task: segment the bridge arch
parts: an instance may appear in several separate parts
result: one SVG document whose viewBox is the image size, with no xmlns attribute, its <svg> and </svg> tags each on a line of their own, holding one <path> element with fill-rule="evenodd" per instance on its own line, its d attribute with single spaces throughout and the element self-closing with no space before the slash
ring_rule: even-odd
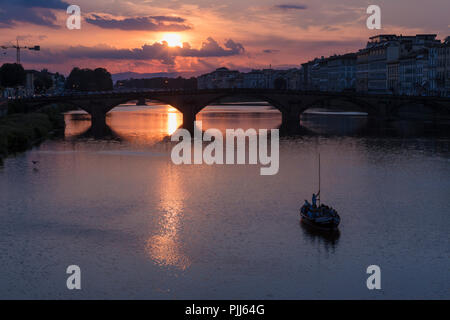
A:
<svg viewBox="0 0 450 320">
<path fill-rule="evenodd" d="M 421 100 L 409 100 L 403 101 L 399 103 L 392 107 L 391 113 L 393 117 L 398 118 L 427 119 L 436 119 L 443 116 L 450 119 L 450 109 L 436 102 L 427 99 Z"/>
<path fill-rule="evenodd" d="M 265 92 L 252 92 L 252 90 L 232 90 L 225 89 L 223 90 L 206 90 L 198 92 L 182 94 L 177 97 L 176 95 L 161 95 L 150 96 L 152 97 L 170 104 L 183 113 L 183 127 L 191 131 L 191 133 L 194 129 L 194 123 L 196 120 L 196 115 L 208 106 L 225 98 L 233 97 L 238 101 L 240 97 L 244 101 L 250 99 L 267 102 L 281 113 L 282 117 L 282 121 L 288 119 L 293 119 L 297 118 L 297 126 L 300 126 L 300 113 L 293 116 L 290 112 L 290 106 L 286 99 L 286 92 L 283 92 L 284 95 L 280 95 L 280 92 L 266 94 Z M 292 127 L 296 125 L 288 125 Z"/>
<path fill-rule="evenodd" d="M 269 103 L 272 106 L 282 113 L 287 111 L 287 108 L 281 103 L 275 99 L 263 94 L 253 93 L 247 94 L 233 93 L 231 92 L 229 93 L 218 94 L 212 97 L 209 97 L 202 102 L 200 108 L 197 112 L 199 112 L 210 105 L 223 99 L 235 97 L 236 98 L 251 99 L 255 99 L 255 101 L 260 101 Z"/>
<path fill-rule="evenodd" d="M 379 109 L 372 105 L 369 101 L 355 97 L 347 96 L 340 96 L 328 95 L 316 98 L 312 101 L 308 103 L 303 106 L 303 112 L 316 106 L 320 107 L 320 105 L 324 106 L 328 109 L 334 110 L 332 109 L 343 111 L 347 107 L 340 107 L 336 105 L 329 105 L 331 104 L 326 105 L 326 103 L 333 102 L 343 102 L 348 103 L 354 107 L 354 109 L 349 109 L 352 111 L 357 111 L 367 113 L 368 116 L 374 116 L 379 114 Z"/>
<path fill-rule="evenodd" d="M 222 94 L 222 95 L 205 99 L 197 112 L 195 120 L 203 122 L 203 129 L 216 128 L 225 132 L 226 129 L 237 128 L 241 128 L 245 130 L 250 129 L 272 129 L 279 128 L 282 123 L 282 106 L 276 103 L 272 99 L 258 95 L 246 95 Z"/>
</svg>

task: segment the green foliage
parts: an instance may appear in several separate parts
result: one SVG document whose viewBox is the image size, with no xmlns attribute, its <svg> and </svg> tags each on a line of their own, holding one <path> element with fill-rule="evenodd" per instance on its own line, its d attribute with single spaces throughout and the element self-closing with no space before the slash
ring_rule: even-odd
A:
<svg viewBox="0 0 450 320">
<path fill-rule="evenodd" d="M 34 82 L 35 92 L 38 93 L 42 93 L 46 92 L 49 88 L 51 88 L 53 84 L 53 80 L 50 73 L 45 69 L 40 72 L 36 72 L 34 75 Z"/>
<path fill-rule="evenodd" d="M 159 77 L 154 78 L 140 79 L 133 79 L 123 80 L 117 81 L 116 86 L 126 88 L 141 88 L 164 89 L 180 89 L 193 90 L 197 89 L 197 78 L 190 78 L 188 79 L 180 77 L 175 78 Z"/>
<path fill-rule="evenodd" d="M 64 127 L 64 123 L 63 116 L 56 110 L 47 110 L 46 112 L 40 113 L 14 114 L 0 119 L 0 158 L 10 153 L 12 153 L 24 151 L 41 139 L 45 137 L 53 130 Z"/>
<path fill-rule="evenodd" d="M 22 102 L 13 100 L 12 101 L 8 101 L 8 114 L 20 113 L 24 113 L 27 112 L 28 108 L 26 104 Z"/>
<path fill-rule="evenodd" d="M 12 63 L 14 64 L 4 63 L 0 68 L 0 84 L 5 87 L 13 87 L 21 85 L 24 85 L 25 81 L 26 75 L 24 68 L 20 64 Z"/>
<path fill-rule="evenodd" d="M 113 86 L 111 75 L 106 69 L 102 68 L 98 68 L 94 70 L 88 69 L 80 69 L 76 67 L 71 72 L 66 82 L 66 89 L 69 89 L 83 91 L 103 91 L 112 90 Z"/>
</svg>

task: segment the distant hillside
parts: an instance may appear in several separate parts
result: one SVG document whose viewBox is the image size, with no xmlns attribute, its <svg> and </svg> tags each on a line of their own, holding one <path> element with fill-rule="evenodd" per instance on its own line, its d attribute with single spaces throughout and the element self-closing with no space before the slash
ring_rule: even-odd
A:
<svg viewBox="0 0 450 320">
<path fill-rule="evenodd" d="M 112 74 L 112 78 L 113 82 L 115 82 L 119 80 L 125 80 L 133 78 L 134 79 L 154 78 L 159 77 L 177 77 L 178 73 L 175 72 L 171 73 L 166 72 L 156 73 L 146 73 L 126 72 L 122 72 L 124 73 L 120 73 Z"/>
</svg>

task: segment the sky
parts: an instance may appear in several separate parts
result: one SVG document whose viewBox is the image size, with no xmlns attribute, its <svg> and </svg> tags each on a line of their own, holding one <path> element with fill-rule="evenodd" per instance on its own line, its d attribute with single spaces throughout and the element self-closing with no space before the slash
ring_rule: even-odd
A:
<svg viewBox="0 0 450 320">
<path fill-rule="evenodd" d="M 184 76 L 193 76 L 209 72 L 222 66 L 243 71 L 268 67 L 279 68 L 297 67 L 314 57 L 353 52 L 365 46 L 369 37 L 378 34 L 401 34 L 436 33 L 441 40 L 450 34 L 450 0 L 291 0 L 120 0 L 72 0 L 68 2 L 61 0 L 0 0 L 0 45 L 12 45 L 18 38 L 21 45 L 28 46 L 41 45 L 41 51 L 22 50 L 21 60 L 26 69 L 41 69 L 68 74 L 73 67 L 89 68 L 104 67 L 112 73 L 130 72 L 147 73 L 167 72 Z M 367 15 L 366 10 L 370 4 L 380 5 L 382 30 L 369 30 L 366 26 Z M 66 21 L 69 16 L 66 11 L 69 5 L 78 5 L 81 10 L 81 30 L 69 30 L 66 26 Z M 0 63 L 15 62 L 15 49 L 0 49 Z"/>
</svg>

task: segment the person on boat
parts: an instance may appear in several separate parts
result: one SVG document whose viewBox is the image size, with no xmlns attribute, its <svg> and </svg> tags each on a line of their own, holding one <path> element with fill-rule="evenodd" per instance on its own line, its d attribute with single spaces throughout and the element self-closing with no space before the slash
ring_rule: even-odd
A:
<svg viewBox="0 0 450 320">
<path fill-rule="evenodd" d="M 309 202 L 305 199 L 305 201 L 304 206 L 308 208 L 311 206 Z"/>
<path fill-rule="evenodd" d="M 320 191 L 316 194 L 313 193 L 312 198 L 312 203 L 313 207 L 317 207 L 316 200 L 317 202 L 317 198 L 320 194 Z"/>
</svg>

